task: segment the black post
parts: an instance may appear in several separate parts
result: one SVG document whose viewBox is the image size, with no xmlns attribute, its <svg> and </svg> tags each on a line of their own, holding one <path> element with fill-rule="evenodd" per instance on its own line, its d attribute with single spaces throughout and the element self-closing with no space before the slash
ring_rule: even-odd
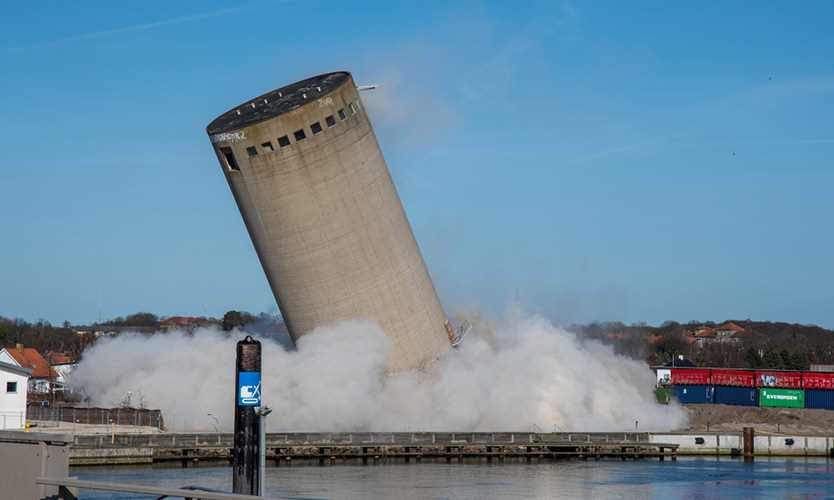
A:
<svg viewBox="0 0 834 500">
<path fill-rule="evenodd" d="M 233 493 L 240 494 L 257 495 L 259 490 L 259 452 L 260 420 L 256 413 L 256 408 L 261 406 L 261 343 L 249 336 L 237 343 L 236 360 L 235 407 L 233 463 Z"/>
<path fill-rule="evenodd" d="M 754 444 L 755 435 L 754 428 L 750 427 L 743 427 L 743 453 L 745 462 L 754 460 L 755 449 Z"/>
</svg>

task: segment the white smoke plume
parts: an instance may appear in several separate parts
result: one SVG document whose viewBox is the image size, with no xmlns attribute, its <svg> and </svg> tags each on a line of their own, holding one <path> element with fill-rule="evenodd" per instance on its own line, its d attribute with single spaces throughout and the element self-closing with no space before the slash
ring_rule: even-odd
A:
<svg viewBox="0 0 834 500">
<path fill-rule="evenodd" d="M 302 338 L 294 352 L 271 340 L 263 340 L 263 402 L 275 410 L 268 420 L 268 431 L 562 431 L 571 430 L 594 431 L 632 430 L 637 420 L 641 430 L 667 430 L 683 426 L 687 417 L 679 405 L 658 405 L 653 398 L 654 375 L 644 363 L 616 355 L 611 348 L 593 341 L 581 342 L 574 334 L 558 328 L 541 317 L 511 314 L 509 318 L 489 327 L 477 327 L 457 350 L 451 350 L 426 373 L 385 374 L 385 361 L 391 342 L 374 323 L 354 321 L 319 329 Z M 179 332 L 150 335 L 127 334 L 98 342 L 86 352 L 72 377 L 72 384 L 90 397 L 91 403 L 103 406 L 117 405 L 129 391 L 151 408 L 160 408 L 169 427 L 175 430 L 230 430 L 233 424 L 235 343 L 244 333 L 238 332 L 231 336 L 210 328 L 189 335 Z"/>
</svg>

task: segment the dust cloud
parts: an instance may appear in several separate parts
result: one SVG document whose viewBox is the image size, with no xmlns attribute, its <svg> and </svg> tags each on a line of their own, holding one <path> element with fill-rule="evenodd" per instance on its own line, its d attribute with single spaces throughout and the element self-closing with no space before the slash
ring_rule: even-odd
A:
<svg viewBox="0 0 834 500">
<path fill-rule="evenodd" d="M 451 350 L 426 371 L 387 375 L 384 366 L 391 342 L 376 324 L 357 320 L 317 329 L 300 339 L 296 350 L 288 350 L 273 340 L 263 339 L 263 402 L 275 410 L 268 420 L 268 431 L 600 431 L 633 430 L 638 420 L 640 430 L 667 430 L 683 426 L 687 417 L 679 405 L 658 405 L 653 398 L 654 375 L 644 363 L 614 354 L 611 348 L 594 341 L 583 341 L 541 317 L 515 312 L 496 322 L 477 324 L 459 348 Z M 229 335 L 214 329 L 200 329 L 191 334 L 174 332 L 151 335 L 125 334 L 100 341 L 86 351 L 71 379 L 72 386 L 87 395 L 92 405 L 117 406 L 130 393 L 133 402 L 142 401 L 146 407 L 161 409 L 168 428 L 175 430 L 231 430 L 233 424 L 235 343 L 246 334 L 236 331 Z"/>
</svg>

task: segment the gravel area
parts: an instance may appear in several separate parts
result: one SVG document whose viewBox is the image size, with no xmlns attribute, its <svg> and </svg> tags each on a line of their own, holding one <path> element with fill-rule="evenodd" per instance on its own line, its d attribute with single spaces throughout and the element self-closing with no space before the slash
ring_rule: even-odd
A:
<svg viewBox="0 0 834 500">
<path fill-rule="evenodd" d="M 680 430 L 741 431 L 743 427 L 754 427 L 757 432 L 780 433 L 829 434 L 834 435 L 834 411 L 813 409 L 766 408 L 722 405 L 689 405 L 685 407 L 689 414 L 689 426 Z"/>
</svg>

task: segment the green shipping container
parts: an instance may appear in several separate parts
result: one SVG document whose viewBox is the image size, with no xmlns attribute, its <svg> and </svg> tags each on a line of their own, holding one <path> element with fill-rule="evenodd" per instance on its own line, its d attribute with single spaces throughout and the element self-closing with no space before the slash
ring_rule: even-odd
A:
<svg viewBox="0 0 834 500">
<path fill-rule="evenodd" d="M 804 390 L 790 389 L 761 388 L 759 394 L 759 406 L 764 407 L 804 408 Z"/>
<path fill-rule="evenodd" d="M 657 402 L 661 404 L 668 404 L 672 398 L 672 389 L 669 387 L 657 387 L 655 393 Z"/>
</svg>

